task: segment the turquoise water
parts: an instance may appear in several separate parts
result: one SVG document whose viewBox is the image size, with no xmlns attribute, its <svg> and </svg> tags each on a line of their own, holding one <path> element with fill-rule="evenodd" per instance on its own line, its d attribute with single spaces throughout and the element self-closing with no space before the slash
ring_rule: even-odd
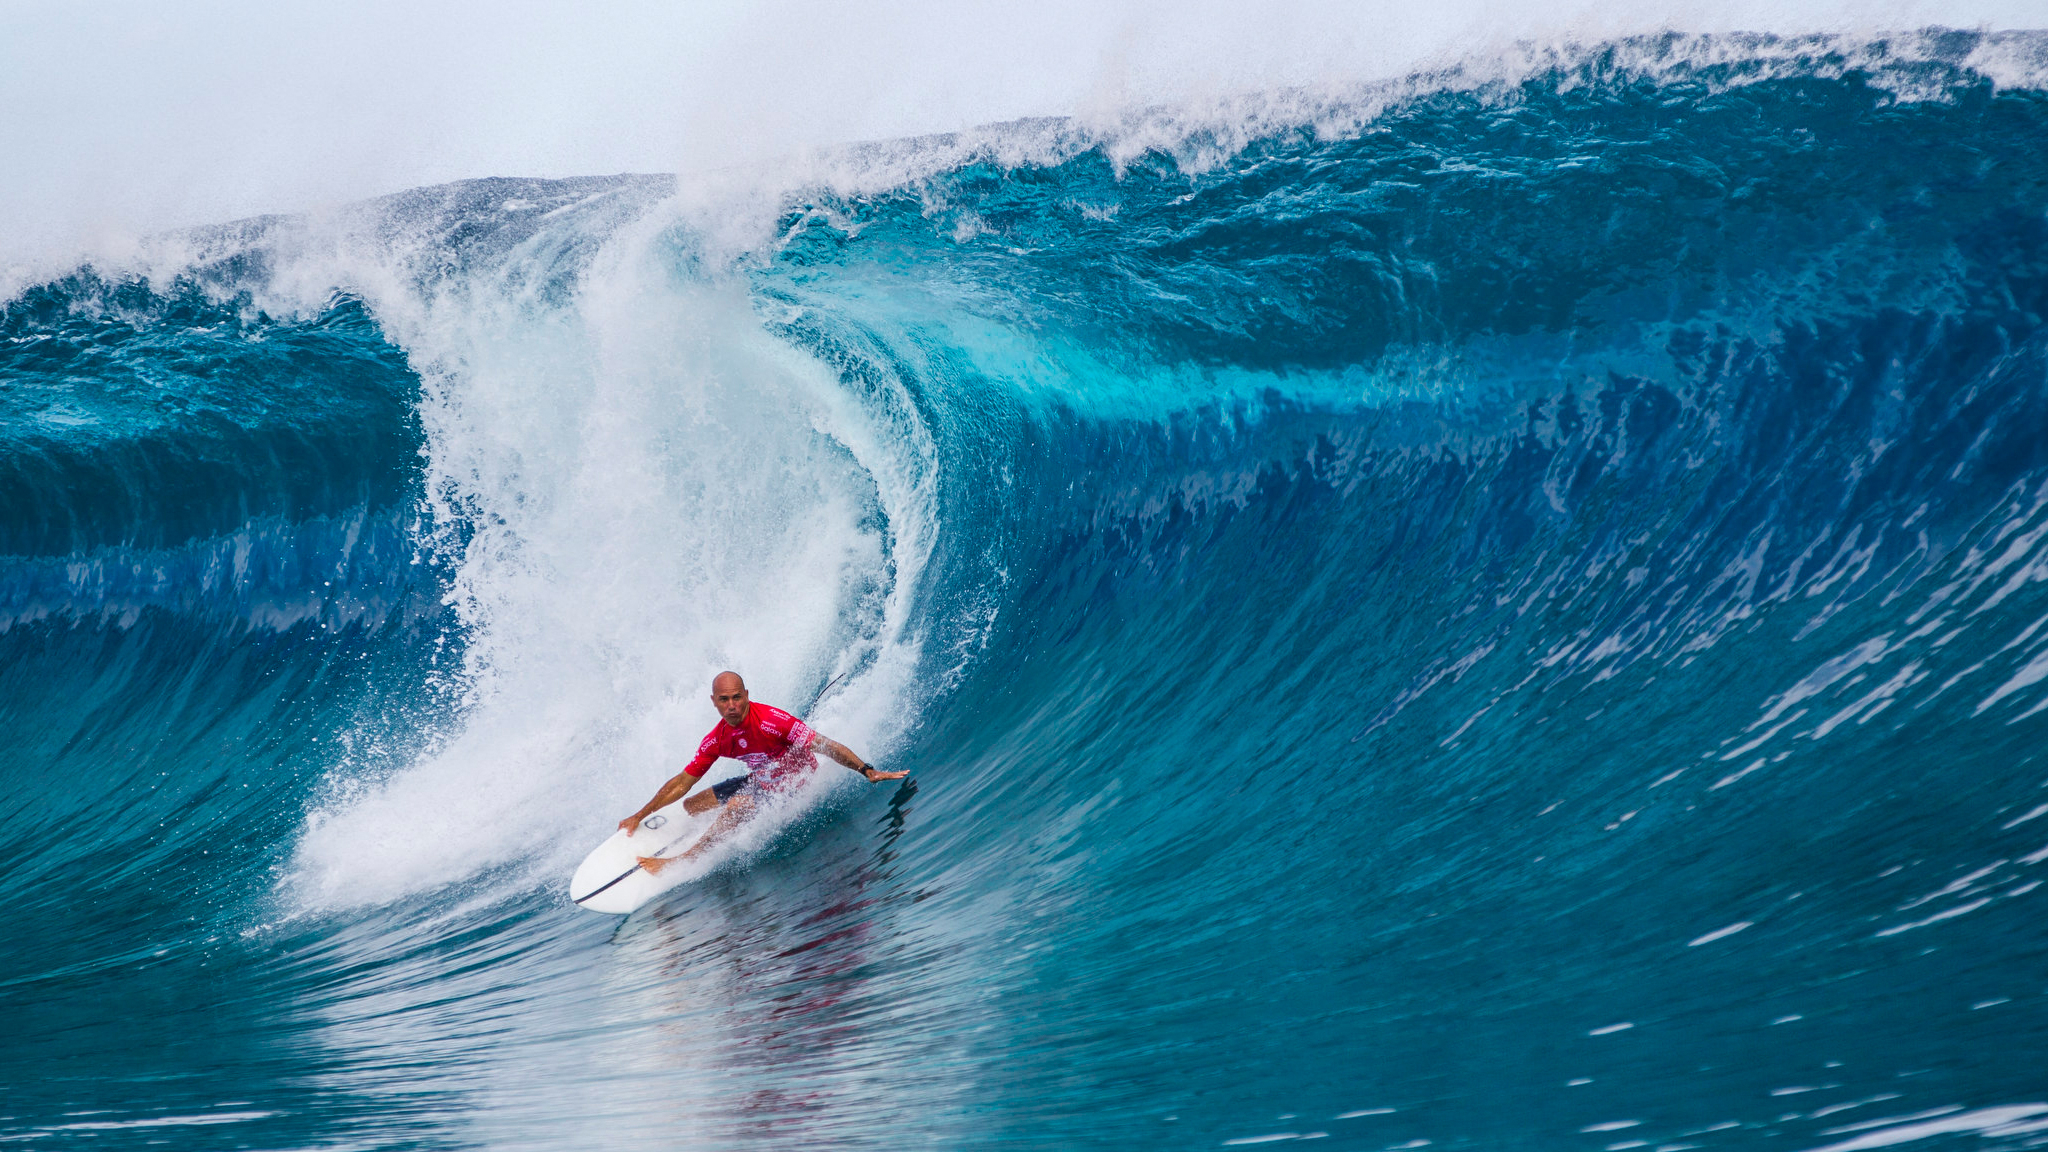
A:
<svg viewBox="0 0 2048 1152">
<path fill-rule="evenodd" d="M 1313 1140 L 1339 1148 L 2023 1148 L 2048 1141 L 2048 980 L 2038 887 L 2048 874 L 2048 98 L 2010 63 L 2048 57 L 2039 36 L 1928 35 L 1884 43 L 1623 43 L 1513 83 L 1418 85 L 1137 147 L 1054 120 L 876 149 L 866 178 L 733 198 L 665 178 L 472 182 L 411 192 L 315 219 L 271 218 L 165 238 L 146 254 L 29 288 L 0 316 L 0 861 L 0 1138 L 30 1146 L 245 1148 L 1211 1147 Z M 826 779 L 665 899 L 624 921 L 580 912 L 563 893 L 574 862 L 671 772 L 714 720 L 703 686 L 722 666 L 913 783 Z"/>
</svg>

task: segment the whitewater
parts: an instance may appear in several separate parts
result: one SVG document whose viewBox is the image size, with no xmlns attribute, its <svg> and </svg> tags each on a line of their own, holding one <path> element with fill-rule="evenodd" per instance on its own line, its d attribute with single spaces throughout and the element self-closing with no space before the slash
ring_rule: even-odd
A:
<svg viewBox="0 0 2048 1152">
<path fill-rule="evenodd" d="M 2048 1145 L 2048 252 L 2048 32 L 1931 29 L 1892 35 L 1661 35 L 1507 50 L 1371 83 L 1270 86 L 1219 100 L 1007 121 L 684 174 L 478 179 L 167 232 L 9 274 L 0 337 L 0 1144 L 126 1148 L 1203 1148 L 1830 1149 Z M 574 864 L 685 760 L 713 721 L 708 682 L 722 668 L 909 783 L 823 775 L 658 903 L 622 920 L 577 910 L 564 891 Z"/>
</svg>

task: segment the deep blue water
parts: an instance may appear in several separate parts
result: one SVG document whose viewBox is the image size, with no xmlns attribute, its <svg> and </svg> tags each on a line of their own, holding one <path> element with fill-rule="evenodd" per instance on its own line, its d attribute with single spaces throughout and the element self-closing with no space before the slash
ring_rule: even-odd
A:
<svg viewBox="0 0 2048 1152">
<path fill-rule="evenodd" d="M 1149 149 L 1053 120 L 869 150 L 924 167 L 736 203 L 658 177 L 468 181 L 328 213 L 208 228 L 25 290 L 0 313 L 0 1140 L 28 1147 L 319 1148 L 1190 1148 L 1314 1139 L 1331 1148 L 1721 1149 L 2048 1145 L 2048 110 L 2041 35 L 1925 34 L 1892 42 L 1654 41 L 1599 48 L 1510 84 L 1418 83 L 1384 104 L 1302 106 L 1238 140 L 1215 123 Z M 676 766 L 714 719 L 703 686 L 723 666 L 886 765 L 914 770 L 904 789 L 834 781 L 665 899 L 621 922 L 567 904 L 568 870 Z"/>
</svg>

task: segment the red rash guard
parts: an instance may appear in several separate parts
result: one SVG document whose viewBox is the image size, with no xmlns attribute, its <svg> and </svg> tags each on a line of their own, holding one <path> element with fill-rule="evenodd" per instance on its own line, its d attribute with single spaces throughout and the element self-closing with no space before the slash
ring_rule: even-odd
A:
<svg viewBox="0 0 2048 1152">
<path fill-rule="evenodd" d="M 817 765 L 811 747 L 816 735 L 802 720 L 785 711 L 751 701 L 742 724 L 736 728 L 721 720 L 703 740 L 694 759 L 683 770 L 691 776 L 700 779 L 717 758 L 728 757 L 746 762 L 755 779 L 763 784 L 775 783 Z"/>
</svg>

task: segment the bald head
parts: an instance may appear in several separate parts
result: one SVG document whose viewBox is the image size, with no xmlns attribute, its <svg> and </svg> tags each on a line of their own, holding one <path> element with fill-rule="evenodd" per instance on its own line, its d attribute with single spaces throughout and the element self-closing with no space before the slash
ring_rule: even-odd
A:
<svg viewBox="0 0 2048 1152">
<path fill-rule="evenodd" d="M 725 671 L 718 674 L 712 682 L 711 700 L 724 721 L 735 728 L 744 725 L 750 702 L 743 679 L 735 672 Z"/>
</svg>

